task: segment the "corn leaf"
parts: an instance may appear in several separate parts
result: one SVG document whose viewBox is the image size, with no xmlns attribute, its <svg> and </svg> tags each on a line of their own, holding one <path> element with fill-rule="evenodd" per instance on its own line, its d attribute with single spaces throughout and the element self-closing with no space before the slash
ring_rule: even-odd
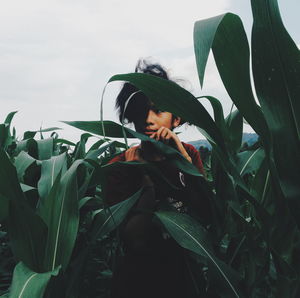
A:
<svg viewBox="0 0 300 298">
<path fill-rule="evenodd" d="M 172 113 L 191 123 L 204 129 L 216 143 L 222 148 L 224 148 L 224 143 L 220 132 L 209 114 L 200 102 L 189 92 L 175 83 L 152 75 L 140 73 L 132 73 L 128 74 L 124 74 L 116 75 L 110 78 L 109 82 L 118 81 L 126 81 L 131 83 L 147 95 L 147 97 L 151 99 L 158 108 Z"/>
<path fill-rule="evenodd" d="M 16 168 L 19 181 L 24 181 L 23 177 L 24 177 L 25 172 L 28 168 L 30 166 L 35 162 L 37 161 L 27 153 L 25 151 L 21 151 L 16 158 L 15 161 L 14 165 Z"/>
<path fill-rule="evenodd" d="M 211 265 L 212 270 L 216 270 L 222 278 L 224 283 L 226 287 L 230 289 L 232 297 L 240 297 L 239 291 L 236 287 L 237 280 L 233 273 L 231 269 L 215 257 L 211 249 L 211 245 L 208 243 L 207 238 L 206 232 L 202 226 L 196 221 L 187 215 L 175 212 L 170 212 L 160 211 L 155 213 L 158 218 L 170 234 L 178 243 L 182 247 L 192 251 L 197 254 L 201 255 L 207 259 Z"/>
<path fill-rule="evenodd" d="M 45 160 L 50 159 L 53 154 L 54 145 L 53 140 L 53 138 L 46 138 L 48 139 L 37 140 L 36 143 L 37 141 L 38 159 L 41 160 Z"/>
<path fill-rule="evenodd" d="M 49 194 L 41 204 L 39 211 L 48 227 L 48 236 L 46 245 L 45 262 L 45 267 L 48 271 L 52 270 L 61 264 L 64 271 L 69 262 L 73 249 L 77 234 L 79 221 L 78 200 L 77 171 L 78 167 L 82 164 L 82 160 L 76 160 L 73 164 L 61 178 L 61 170 L 58 174 Z"/>
<path fill-rule="evenodd" d="M 36 215 L 27 203 L 17 178 L 17 172 L 9 160 L 5 152 L 0 148 L 0 161 L 1 165 L 0 170 L 0 196 L 9 200 L 8 230 L 11 241 L 12 249 L 16 258 L 24 262 L 28 266 L 38 272 L 43 271 L 42 261 L 44 254 L 44 239 L 47 233 L 46 226 L 39 216 Z"/>
<path fill-rule="evenodd" d="M 225 119 L 228 132 L 227 135 L 227 147 L 230 148 L 231 152 L 235 155 L 240 150 L 242 142 L 243 128 L 243 118 L 239 111 L 240 110 L 236 110 L 232 112 Z"/>
<path fill-rule="evenodd" d="M 14 270 L 13 277 L 10 294 L 9 295 L 10 298 L 39 298 L 43 297 L 46 287 L 51 277 L 51 276 L 55 276 L 59 273 L 59 268 L 54 269 L 53 271 L 42 273 L 38 273 L 33 271 L 27 267 L 24 263 L 20 262 L 16 266 Z"/>
<path fill-rule="evenodd" d="M 202 83 L 209 52 L 212 48 L 217 67 L 219 71 L 221 78 L 228 93 L 235 105 L 242 115 L 257 133 L 264 137 L 266 143 L 269 144 L 270 138 L 268 128 L 259 106 L 255 102 L 250 81 L 249 56 L 249 48 L 247 38 L 241 21 L 239 17 L 230 13 L 203 20 L 197 21 L 194 26 L 194 46 L 197 66 L 200 83 Z"/>
<path fill-rule="evenodd" d="M 100 121 L 60 121 L 66 124 L 77 128 L 94 134 L 103 136 L 119 138 L 123 138 L 123 135 L 122 126 L 112 121 L 105 121 L 104 119 L 103 123 Z M 129 133 L 127 136 L 128 138 L 132 138 L 132 137 Z M 104 127 L 105 131 L 103 131 L 103 125 Z"/>
<path fill-rule="evenodd" d="M 137 201 L 142 193 L 142 188 L 133 195 L 130 198 L 108 208 L 103 209 L 98 212 L 95 218 L 93 231 L 92 232 L 92 240 L 94 241 L 101 238 L 109 233 L 119 226 L 126 216 L 132 207 Z"/>
<path fill-rule="evenodd" d="M 276 0 L 266 0 L 262 1 L 251 1 L 254 20 L 252 34 L 252 49 L 253 72 L 256 92 L 269 127 L 272 133 L 274 145 L 273 149 L 274 153 L 274 158 L 282 189 L 286 197 L 290 199 L 291 209 L 300 227 L 299 213 L 300 207 L 299 199 L 300 195 L 300 173 L 299 169 L 300 165 L 300 104 L 299 100 L 300 94 L 300 53 L 298 48 L 285 29 L 280 16 L 278 5 Z"/>
<path fill-rule="evenodd" d="M 41 176 L 38 182 L 38 190 L 39 194 L 42 199 L 45 199 L 49 193 L 59 172 L 63 175 L 64 175 L 67 170 L 67 157 L 65 153 L 62 154 L 57 156 L 54 156 L 47 160 L 43 160 L 41 163 Z"/>
<path fill-rule="evenodd" d="M 244 175 L 248 173 L 256 173 L 260 167 L 262 162 L 265 158 L 265 153 L 263 149 L 264 148 L 258 148 L 255 150 L 248 150 L 237 154 L 237 168 L 240 173 L 240 175 Z"/>
</svg>

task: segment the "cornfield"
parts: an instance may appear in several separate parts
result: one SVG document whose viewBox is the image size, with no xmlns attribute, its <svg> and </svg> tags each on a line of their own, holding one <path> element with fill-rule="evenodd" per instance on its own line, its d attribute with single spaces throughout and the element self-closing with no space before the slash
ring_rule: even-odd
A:
<svg viewBox="0 0 300 298">
<path fill-rule="evenodd" d="M 211 144 L 212 150 L 207 164 L 209 175 L 206 181 L 193 166 L 174 149 L 109 120 L 64 122 L 84 131 L 77 143 L 58 137 L 57 127 L 25 132 L 21 139 L 16 137 L 16 130 L 10 126 L 15 112 L 10 113 L 0 126 L 0 291 L 1 297 L 24 298 L 57 297 L 65 298 L 88 297 L 108 297 L 116 257 L 122 250 L 118 229 L 139 198 L 141 191 L 119 204 L 108 207 L 103 196 L 106 178 L 112 169 L 118 167 L 140 167 L 153 176 L 169 181 L 152 163 L 126 163 L 106 164 L 110 159 L 127 148 L 127 138 L 137 138 L 151 142 L 181 171 L 192 177 L 200 198 L 205 196 L 212 214 L 183 214 L 170 210 L 157 210 L 153 217 L 185 250 L 189 264 L 191 285 L 186 297 L 300 297 L 300 116 L 300 52 L 283 25 L 276 0 L 252 0 L 253 24 L 251 42 L 249 43 L 241 20 L 237 15 L 230 13 L 195 22 L 194 28 L 194 49 L 200 84 L 203 86 L 206 64 L 211 50 L 221 78 L 236 109 L 224 118 L 221 101 L 211 96 L 196 97 L 173 82 L 146 74 L 136 73 L 114 75 L 108 82 L 125 81 L 135 85 L 160 108 L 184 119 L 198 128 Z M 259 142 L 241 152 L 243 121 L 247 122 L 259 136 Z M 213 109 L 213 118 L 200 101 L 208 99 Z M 97 141 L 87 151 L 86 142 L 93 136 L 98 136 Z M 120 137 L 125 139 L 124 143 L 113 140 Z M 174 185 L 167 183 L 163 186 L 172 189 Z"/>
</svg>

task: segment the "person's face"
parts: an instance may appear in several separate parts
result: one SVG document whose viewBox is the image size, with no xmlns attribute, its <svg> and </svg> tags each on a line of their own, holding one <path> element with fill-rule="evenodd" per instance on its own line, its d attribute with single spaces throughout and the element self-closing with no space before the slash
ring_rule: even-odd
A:
<svg viewBox="0 0 300 298">
<path fill-rule="evenodd" d="M 155 132 L 162 127 L 165 127 L 171 130 L 176 127 L 180 124 L 180 118 L 178 117 L 173 117 L 172 113 L 161 111 L 157 109 L 156 108 L 152 103 L 151 106 L 136 121 L 134 121 L 136 131 L 150 136 L 151 135 Z"/>
</svg>

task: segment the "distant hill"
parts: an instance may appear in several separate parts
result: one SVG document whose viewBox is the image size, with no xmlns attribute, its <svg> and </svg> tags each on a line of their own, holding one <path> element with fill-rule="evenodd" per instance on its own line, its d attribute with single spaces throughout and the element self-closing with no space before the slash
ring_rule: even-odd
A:
<svg viewBox="0 0 300 298">
<path fill-rule="evenodd" d="M 243 133 L 242 142 L 243 143 L 247 142 L 249 146 L 253 145 L 257 140 L 258 139 L 258 135 L 255 133 Z M 193 145 L 196 149 L 199 149 L 201 146 L 206 147 L 209 149 L 211 149 L 211 146 L 209 142 L 205 139 L 199 139 L 201 140 L 192 141 L 188 142 L 188 143 Z"/>
</svg>

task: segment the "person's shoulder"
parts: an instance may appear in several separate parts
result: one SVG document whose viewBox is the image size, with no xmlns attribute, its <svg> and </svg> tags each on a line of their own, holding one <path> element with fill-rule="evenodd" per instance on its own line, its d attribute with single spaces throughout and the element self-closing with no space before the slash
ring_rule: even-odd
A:
<svg viewBox="0 0 300 298">
<path fill-rule="evenodd" d="M 198 152 L 198 151 L 193 145 L 183 142 L 182 143 L 182 144 L 187 151 L 192 153 L 193 152 Z"/>
</svg>

